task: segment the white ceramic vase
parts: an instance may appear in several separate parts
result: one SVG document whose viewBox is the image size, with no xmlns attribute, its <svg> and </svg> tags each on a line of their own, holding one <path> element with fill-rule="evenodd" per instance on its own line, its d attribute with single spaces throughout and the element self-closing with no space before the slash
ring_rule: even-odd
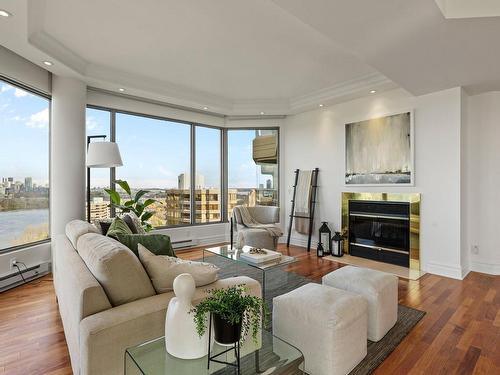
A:
<svg viewBox="0 0 500 375">
<path fill-rule="evenodd" d="M 188 312 L 193 308 L 191 301 L 195 292 L 195 282 L 192 276 L 187 272 L 176 277 L 173 284 L 174 292 L 176 296 L 171 299 L 169 303 L 166 315 L 165 330 L 165 339 L 166 349 L 168 353 L 178 358 L 185 359 L 193 359 L 200 358 L 208 354 L 208 336 L 206 333 L 201 337 L 197 334 L 195 324 L 193 319 L 194 315 Z"/>
</svg>

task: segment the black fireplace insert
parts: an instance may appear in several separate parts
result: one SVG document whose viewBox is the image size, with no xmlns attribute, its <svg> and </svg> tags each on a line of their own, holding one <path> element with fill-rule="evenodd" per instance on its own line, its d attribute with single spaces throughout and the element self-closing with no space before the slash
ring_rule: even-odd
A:
<svg viewBox="0 0 500 375">
<path fill-rule="evenodd" d="M 349 251 L 350 255 L 366 258 L 407 267 L 409 267 L 410 233 L 410 204 L 405 202 L 370 201 L 354 200 L 349 200 Z"/>
</svg>

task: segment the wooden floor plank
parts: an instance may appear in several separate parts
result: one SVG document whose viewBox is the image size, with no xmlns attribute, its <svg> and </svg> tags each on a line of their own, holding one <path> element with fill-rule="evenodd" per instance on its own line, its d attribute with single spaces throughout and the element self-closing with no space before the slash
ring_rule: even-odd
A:
<svg viewBox="0 0 500 375">
<path fill-rule="evenodd" d="M 500 374 L 500 277 L 475 273 L 471 273 L 462 281 L 427 274 L 418 280 L 399 280 L 399 303 L 425 311 L 426 315 L 395 350 L 374 373 L 375 375 L 388 374 Z M 0 374 L 40 374 L 65 375 L 72 374 L 62 325 L 57 308 L 51 276 L 46 276 L 42 279 L 0 294 Z M 288 249 L 281 244 L 279 249 L 282 253 L 297 257 L 298 261 L 286 267 L 286 271 L 293 272 L 319 282 L 322 276 L 344 265 L 318 258 L 312 250 L 309 254 L 303 248 L 292 246 Z M 180 257 L 186 259 L 199 259 L 203 255 L 200 248 L 179 252 Z"/>
</svg>

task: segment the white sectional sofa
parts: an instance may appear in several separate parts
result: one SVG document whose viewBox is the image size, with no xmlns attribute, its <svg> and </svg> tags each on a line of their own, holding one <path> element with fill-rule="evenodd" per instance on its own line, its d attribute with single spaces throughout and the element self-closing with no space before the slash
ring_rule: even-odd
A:
<svg viewBox="0 0 500 375">
<path fill-rule="evenodd" d="M 99 234 L 94 226 L 82 221 L 71 221 L 66 228 L 66 235 L 57 236 L 53 241 L 53 264 L 54 282 L 60 313 L 69 350 L 73 372 L 80 375 L 124 374 L 124 353 L 127 348 L 164 335 L 166 309 L 170 299 L 174 296 L 173 292 L 156 294 L 144 269 L 137 258 L 130 250 L 113 239 Z M 249 293 L 261 297 L 261 288 L 258 282 L 248 277 L 233 277 L 216 282 L 197 289 L 194 302 L 199 301 L 206 295 L 204 290 L 244 284 L 249 288 Z"/>
</svg>

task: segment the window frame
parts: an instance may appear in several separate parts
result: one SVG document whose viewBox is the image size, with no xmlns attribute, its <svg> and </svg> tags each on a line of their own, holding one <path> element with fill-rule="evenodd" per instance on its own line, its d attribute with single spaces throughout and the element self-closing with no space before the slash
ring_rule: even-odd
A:
<svg viewBox="0 0 500 375">
<path fill-rule="evenodd" d="M 227 210 L 229 185 L 228 180 L 229 173 L 228 168 L 229 163 L 228 146 L 228 132 L 235 130 L 249 130 L 253 131 L 266 130 L 272 130 L 276 131 L 277 139 L 277 167 L 278 171 L 277 186 L 277 206 L 272 207 L 280 207 L 281 199 L 281 163 L 280 150 L 281 146 L 280 131 L 280 126 L 268 126 L 270 127 L 261 126 L 259 127 L 233 127 L 225 128 L 225 149 L 226 153 L 225 160 L 226 163 L 225 168 L 225 187 L 226 191 L 224 197 L 226 200 L 226 210 Z M 230 222 L 226 218 L 225 222 Z"/>
<path fill-rule="evenodd" d="M 122 114 L 184 124 L 190 126 L 190 174 L 195 177 L 190 179 L 190 224 L 182 224 L 153 227 L 157 230 L 202 226 L 228 223 L 229 221 L 226 214 L 228 206 L 228 135 L 228 131 L 237 130 L 250 130 L 254 131 L 265 130 L 272 130 L 276 131 L 278 140 L 277 155 L 278 177 L 277 181 L 278 191 L 278 197 L 277 202 L 279 207 L 280 202 L 281 188 L 280 180 L 281 176 L 280 139 L 280 126 L 233 127 L 224 127 L 197 122 L 177 119 L 169 117 L 154 115 L 138 112 L 91 104 L 87 104 L 86 108 L 107 111 L 110 113 L 110 141 L 116 142 L 116 114 Z M 200 127 L 216 129 L 220 131 L 220 164 L 221 170 L 220 175 L 221 191 L 220 220 L 211 222 L 199 223 L 196 222 L 196 205 L 195 190 L 196 180 L 196 127 Z M 113 190 L 116 186 L 113 182 L 116 178 L 116 168 L 110 168 L 110 186 Z M 113 207 L 110 213 L 111 218 L 117 215 Z"/>
<path fill-rule="evenodd" d="M 51 125 L 52 115 L 51 117 L 52 107 L 52 96 L 45 92 L 36 88 L 27 85 L 0 74 L 0 81 L 28 92 L 32 94 L 43 98 L 48 101 L 49 120 L 48 127 L 48 157 L 47 161 L 48 167 L 49 189 L 48 202 L 49 217 L 48 226 L 48 237 L 45 239 L 24 244 L 7 247 L 0 250 L 0 254 L 4 254 L 40 245 L 52 242 L 51 241 L 51 215 L 50 211 L 51 205 L 50 203 L 51 199 L 51 191 L 50 187 L 51 175 Z"/>
</svg>

